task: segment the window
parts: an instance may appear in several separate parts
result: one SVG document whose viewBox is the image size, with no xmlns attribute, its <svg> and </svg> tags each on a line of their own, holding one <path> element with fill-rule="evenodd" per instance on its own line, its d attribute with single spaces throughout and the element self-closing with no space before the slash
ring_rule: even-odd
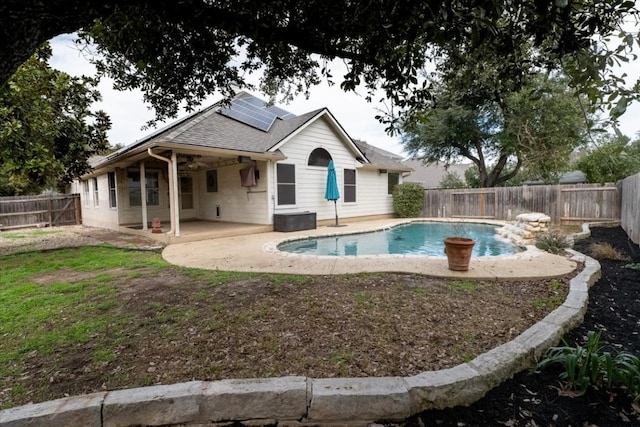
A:
<svg viewBox="0 0 640 427">
<path fill-rule="evenodd" d="M 356 202 L 356 169 L 344 169 L 344 202 Z"/>
<path fill-rule="evenodd" d="M 128 171 L 127 177 L 129 192 L 129 198 L 130 206 L 141 206 L 141 192 L 140 171 Z M 146 204 L 155 206 L 159 205 L 159 185 L 158 172 L 146 172 Z"/>
<path fill-rule="evenodd" d="M 209 170 L 206 172 L 207 192 L 218 192 L 218 185 L 217 170 L 213 169 L 215 170 Z"/>
<path fill-rule="evenodd" d="M 311 153 L 308 160 L 308 166 L 320 166 L 327 167 L 332 158 L 328 151 L 322 148 L 315 148 Z"/>
<path fill-rule="evenodd" d="M 191 177 L 180 177 L 180 187 L 181 209 L 193 209 L 193 182 Z"/>
<path fill-rule="evenodd" d="M 289 164 L 277 164 L 277 191 L 278 205 L 293 205 L 296 203 L 295 184 L 295 165 Z"/>
<path fill-rule="evenodd" d="M 93 190 L 93 195 L 94 195 L 93 199 L 93 203 L 94 207 L 98 207 L 99 205 L 99 198 L 98 183 L 97 178 L 92 178 Z"/>
<path fill-rule="evenodd" d="M 387 174 L 388 178 L 388 194 L 393 194 L 393 191 L 396 185 L 398 185 L 399 181 L 399 173 L 396 173 L 390 172 Z"/>
<path fill-rule="evenodd" d="M 84 205 L 87 207 L 90 206 L 90 197 L 89 182 L 88 180 L 84 180 L 83 182 L 82 180 L 83 186 Z"/>
<path fill-rule="evenodd" d="M 115 172 L 108 172 L 107 174 L 108 178 L 109 200 L 109 204 L 110 208 L 117 208 L 117 202 L 116 183 Z"/>
</svg>

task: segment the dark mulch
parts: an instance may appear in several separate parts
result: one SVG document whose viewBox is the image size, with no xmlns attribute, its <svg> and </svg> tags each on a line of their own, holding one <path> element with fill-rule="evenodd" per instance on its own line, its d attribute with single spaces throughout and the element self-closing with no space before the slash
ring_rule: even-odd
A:
<svg viewBox="0 0 640 427">
<path fill-rule="evenodd" d="M 640 402 L 634 402 L 621 392 L 591 389 L 580 397 L 562 391 L 562 385 L 558 379 L 558 371 L 549 370 L 541 373 L 523 372 L 491 391 L 482 399 L 471 406 L 435 411 L 426 411 L 407 421 L 406 426 L 444 427 L 453 426 L 504 426 L 549 427 L 554 426 L 599 427 L 640 426 Z M 602 268 L 602 278 L 591 288 L 589 306 L 583 324 L 566 335 L 565 339 L 570 346 L 585 345 L 587 331 L 601 331 L 601 341 L 619 351 L 625 350 L 640 356 L 640 271 L 623 267 L 631 262 L 640 263 L 640 249 L 628 239 L 622 228 L 594 227 L 590 238 L 576 243 L 575 249 L 588 254 L 588 246 L 595 242 L 609 243 L 632 260 L 630 261 L 600 260 Z"/>
</svg>

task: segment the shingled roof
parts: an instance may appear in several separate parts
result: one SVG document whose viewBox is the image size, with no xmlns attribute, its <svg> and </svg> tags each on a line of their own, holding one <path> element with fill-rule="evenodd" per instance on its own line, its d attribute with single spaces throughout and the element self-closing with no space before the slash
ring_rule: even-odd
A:
<svg viewBox="0 0 640 427">
<path fill-rule="evenodd" d="M 318 116 L 326 114 L 348 141 L 357 157 L 365 164 L 373 163 L 381 168 L 402 171 L 411 170 L 400 163 L 400 157 L 362 142 L 353 141 L 326 108 L 315 110 L 298 116 L 276 107 L 273 109 L 280 114 L 265 131 L 224 114 L 229 104 L 220 101 L 171 124 L 102 159 L 94 166 L 103 166 L 111 162 L 116 161 L 132 151 L 138 151 L 142 148 L 160 146 L 164 144 L 178 145 L 188 148 L 196 149 L 200 148 L 226 150 L 234 152 L 261 153 L 272 152 L 285 140 Z M 265 109 L 271 108 L 269 104 L 245 92 L 241 92 L 233 99 L 249 100 Z"/>
</svg>

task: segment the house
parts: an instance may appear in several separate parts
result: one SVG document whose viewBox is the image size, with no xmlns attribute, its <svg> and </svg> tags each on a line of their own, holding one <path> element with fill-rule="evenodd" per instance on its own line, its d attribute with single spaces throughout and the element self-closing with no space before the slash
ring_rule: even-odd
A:
<svg viewBox="0 0 640 427">
<path fill-rule="evenodd" d="M 425 189 L 438 189 L 442 180 L 446 175 L 451 173 L 456 175 L 465 183 L 465 171 L 476 166 L 472 163 L 467 163 L 451 164 L 447 166 L 438 162 L 429 164 L 425 163 L 420 159 L 410 158 L 403 160 L 403 164 L 412 170 L 411 175 L 405 178 L 405 182 L 419 183 Z M 562 173 L 559 177 L 558 184 L 579 184 L 587 182 L 585 174 L 578 170 Z M 521 183 L 521 185 L 542 185 L 545 183 L 541 180 L 529 180 Z"/>
<path fill-rule="evenodd" d="M 147 230 L 154 218 L 159 218 L 170 241 L 179 241 L 181 226 L 190 221 L 207 221 L 206 227 L 215 228 L 217 223 L 235 223 L 273 226 L 275 216 L 290 213 L 314 212 L 318 223 L 328 223 L 335 218 L 334 203 L 324 199 L 328 162 L 333 159 L 341 192 L 336 208 L 341 219 L 367 218 L 392 215 L 392 189 L 410 169 L 399 162 L 400 157 L 365 143 L 354 141 L 326 108 L 297 116 L 244 92 L 240 92 L 228 103 L 217 103 L 170 125 L 114 153 L 94 161 L 92 172 L 82 177 L 76 184 L 81 197 L 83 224 L 123 231 L 126 227 Z"/>
<path fill-rule="evenodd" d="M 420 184 L 423 188 L 428 189 L 440 188 L 440 184 L 442 180 L 447 174 L 451 173 L 456 174 L 464 183 L 465 177 L 465 171 L 475 166 L 471 163 L 452 164 L 448 166 L 438 163 L 426 164 L 420 159 L 410 158 L 403 161 L 405 166 L 413 170 L 410 176 L 405 179 L 405 182 L 411 182 Z"/>
</svg>

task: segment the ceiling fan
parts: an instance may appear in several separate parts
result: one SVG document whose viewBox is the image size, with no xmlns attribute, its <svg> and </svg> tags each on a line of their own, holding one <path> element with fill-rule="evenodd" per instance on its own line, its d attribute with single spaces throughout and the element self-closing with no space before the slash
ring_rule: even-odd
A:
<svg viewBox="0 0 640 427">
<path fill-rule="evenodd" d="M 201 159 L 200 155 L 194 156 L 188 155 L 190 156 L 182 156 L 178 161 L 178 167 L 184 170 L 194 171 L 208 166 L 208 164 Z"/>
</svg>

